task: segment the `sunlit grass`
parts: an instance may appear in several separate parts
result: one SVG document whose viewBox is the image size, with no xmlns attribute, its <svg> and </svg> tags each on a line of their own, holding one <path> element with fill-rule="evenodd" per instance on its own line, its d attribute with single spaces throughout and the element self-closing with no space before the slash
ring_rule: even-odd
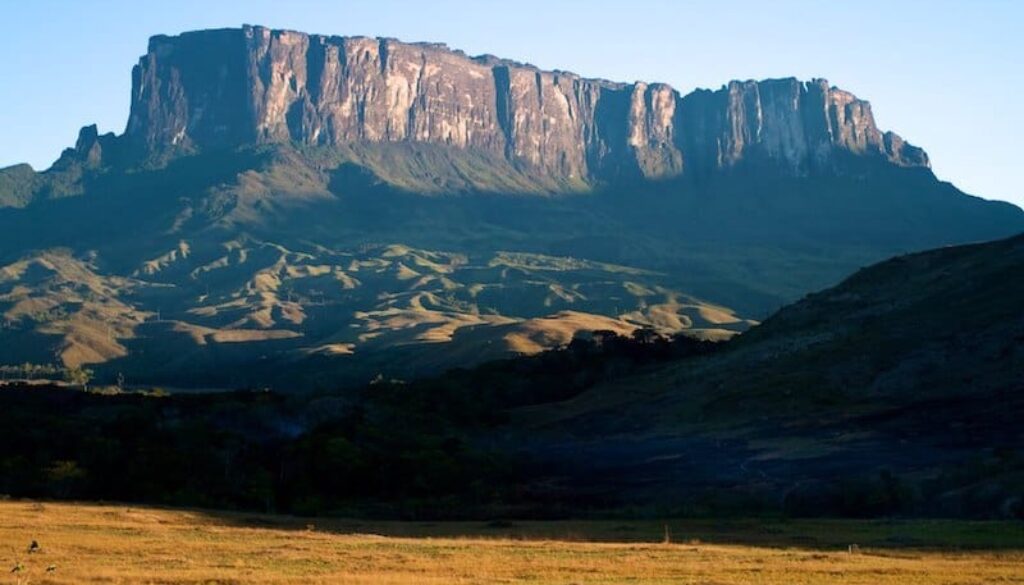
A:
<svg viewBox="0 0 1024 585">
<path fill-rule="evenodd" d="M 882 584 L 893 583 L 1024 583 L 1024 534 L 1020 526 L 998 523 L 774 522 L 672 522 L 669 527 L 673 542 L 664 544 L 664 525 L 654 522 L 379 523 L 313 520 L 117 506 L 0 502 L 0 542 L 0 583 L 379 583 L 383 584 L 456 583 L 663 584 L 818 583 Z M 858 537 L 860 554 L 852 554 L 839 542 Z M 27 552 L 33 539 L 41 545 L 38 553 Z M 993 549 L 952 548 L 956 545 Z M 21 571 L 9 573 L 19 563 Z"/>
</svg>

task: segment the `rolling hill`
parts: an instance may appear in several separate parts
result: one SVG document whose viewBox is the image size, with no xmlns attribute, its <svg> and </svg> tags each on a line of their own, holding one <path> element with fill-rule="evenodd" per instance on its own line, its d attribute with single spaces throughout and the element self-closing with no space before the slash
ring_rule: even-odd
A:
<svg viewBox="0 0 1024 585">
<path fill-rule="evenodd" d="M 785 307 L 756 327 L 721 344 L 683 335 L 670 340 L 648 331 L 625 337 L 610 330 L 574 339 L 563 349 L 483 364 L 409 382 L 379 377 L 365 387 L 304 394 L 265 392 L 168 394 L 103 388 L 93 391 L 15 383 L 0 391 L 0 494 L 112 500 L 325 515 L 366 515 L 417 519 L 618 515 L 656 517 L 803 516 L 1024 518 L 1024 434 L 1019 424 L 1024 405 L 1024 282 L 1014 277 L 1024 266 L 1024 235 L 1009 239 L 900 256 L 862 270 L 836 286 Z M 455 331 L 449 344 L 471 361 L 490 351 L 484 343 Z M 536 343 L 537 331 L 529 322 L 493 325 L 495 331 L 519 333 L 518 343 Z M 562 314 L 559 327 L 609 327 L 591 316 Z M 340 379 L 322 355 L 314 370 L 326 380 Z M 451 327 L 431 327 L 416 330 L 447 336 Z M 412 350 L 401 359 L 425 359 Z M 468 327 L 470 335 L 489 330 Z"/>
</svg>

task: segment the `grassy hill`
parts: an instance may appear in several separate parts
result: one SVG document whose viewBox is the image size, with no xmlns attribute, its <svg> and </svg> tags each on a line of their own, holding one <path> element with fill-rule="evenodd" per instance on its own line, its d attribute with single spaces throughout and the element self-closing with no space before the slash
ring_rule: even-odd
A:
<svg viewBox="0 0 1024 585">
<path fill-rule="evenodd" d="M 64 367 L 93 367 L 109 380 L 120 373 L 133 383 L 158 382 L 172 385 L 237 387 L 258 385 L 292 390 L 310 386 L 302 377 L 309 359 L 332 361 L 333 385 L 365 383 L 378 374 L 407 378 L 519 354 L 531 354 L 569 343 L 576 333 L 609 329 L 627 335 L 639 327 L 722 339 L 745 329 L 752 323 L 727 309 L 686 295 L 665 274 L 579 259 L 500 251 L 489 255 L 429 251 L 400 245 L 368 245 L 347 251 L 309 244 L 291 249 L 269 242 L 243 238 L 212 245 L 183 239 L 163 253 L 142 261 L 126 276 L 112 275 L 100 261 L 58 250 L 37 253 L 0 268 L 0 311 L 5 323 L 0 335 L 11 343 L 2 358 L 7 364 L 48 363 L 55 357 Z M 411 354 L 396 363 L 398 354 Z"/>
<path fill-rule="evenodd" d="M 972 508 L 1008 511 L 1019 507 L 1024 489 L 1024 435 L 1014 422 L 1024 409 L 1024 281 L 1012 277 L 1024 268 L 1024 236 L 1012 239 L 901 256 L 860 271 L 842 283 L 785 308 L 711 356 L 691 358 L 597 386 L 561 404 L 533 406 L 519 411 L 516 420 L 560 445 L 558 458 L 596 458 L 602 462 L 581 472 L 580 483 L 591 485 L 597 475 L 627 479 L 608 485 L 607 492 L 633 491 L 641 497 L 701 508 L 695 489 L 710 497 L 731 492 L 738 502 L 765 498 L 797 512 L 837 513 L 870 507 L 912 510 L 924 500 L 933 512 L 956 514 Z M 852 497 L 850 490 L 866 492 Z"/>
</svg>

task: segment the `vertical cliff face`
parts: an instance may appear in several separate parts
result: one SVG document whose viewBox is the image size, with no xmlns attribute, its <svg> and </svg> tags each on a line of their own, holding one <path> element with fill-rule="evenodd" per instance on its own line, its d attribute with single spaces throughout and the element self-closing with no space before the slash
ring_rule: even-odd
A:
<svg viewBox="0 0 1024 585">
<path fill-rule="evenodd" d="M 151 38 L 148 51 L 133 70 L 131 110 L 125 134 L 131 141 L 152 151 L 175 147 L 191 148 L 218 147 L 255 141 L 254 115 L 249 111 L 251 93 L 247 76 L 249 57 L 245 50 L 245 32 L 240 30 L 218 30 L 189 33 L 176 37 L 159 36 Z"/>
<path fill-rule="evenodd" d="M 545 71 L 491 57 L 472 58 L 437 44 L 408 44 L 388 39 L 327 37 L 248 26 L 241 29 L 204 31 L 151 38 L 149 50 L 133 72 L 132 109 L 126 132 L 129 141 L 152 153 L 171 149 L 198 150 L 258 143 L 293 141 L 313 145 L 337 145 L 364 142 L 421 142 L 488 151 L 527 171 L 579 180 L 613 180 L 620 177 L 666 178 L 691 173 L 698 175 L 735 167 L 749 160 L 766 161 L 787 172 L 800 174 L 835 169 L 845 155 L 878 157 L 900 166 L 928 166 L 926 154 L 892 134 L 878 131 L 869 104 L 818 79 L 806 84 L 793 79 L 732 83 L 718 91 L 698 91 L 684 97 L 664 84 L 624 84 L 585 79 L 570 73 Z"/>
<path fill-rule="evenodd" d="M 733 82 L 719 91 L 697 91 L 681 99 L 684 151 L 691 156 L 694 172 L 705 172 L 733 167 L 752 159 L 777 165 L 784 170 L 796 174 L 842 170 L 840 166 L 852 156 L 876 157 L 896 165 L 928 167 L 929 163 L 924 151 L 908 144 L 894 134 L 879 132 L 872 114 L 870 104 L 845 91 L 830 86 L 824 79 L 804 83 L 791 79 Z"/>
</svg>

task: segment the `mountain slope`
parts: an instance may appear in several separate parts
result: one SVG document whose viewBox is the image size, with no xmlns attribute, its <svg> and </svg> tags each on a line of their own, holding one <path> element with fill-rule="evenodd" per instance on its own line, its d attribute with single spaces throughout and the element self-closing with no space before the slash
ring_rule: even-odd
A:
<svg viewBox="0 0 1024 585">
<path fill-rule="evenodd" d="M 723 500 L 773 501 L 798 513 L 847 513 L 883 483 L 899 480 L 906 500 L 874 503 L 907 512 L 1000 514 L 1004 506 L 1018 506 L 1024 483 L 1024 434 L 1017 423 L 1024 410 L 1024 282 L 1014 276 L 1024 269 L 1024 235 L 1012 239 L 901 256 L 863 270 L 837 286 L 786 307 L 712 356 L 692 358 L 594 388 L 566 403 L 523 409 L 517 417 L 542 453 L 572 460 L 582 484 L 593 486 L 599 477 L 618 478 L 603 489 L 647 501 L 697 502 L 717 490 Z"/>
</svg>

